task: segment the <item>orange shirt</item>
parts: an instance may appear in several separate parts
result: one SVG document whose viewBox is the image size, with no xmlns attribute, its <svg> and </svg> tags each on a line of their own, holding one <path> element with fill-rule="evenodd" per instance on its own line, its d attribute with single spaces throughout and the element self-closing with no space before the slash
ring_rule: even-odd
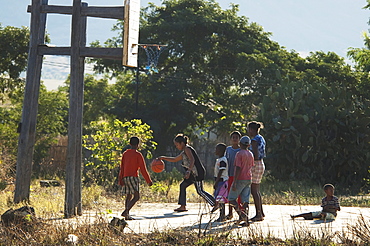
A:
<svg viewBox="0 0 370 246">
<path fill-rule="evenodd" d="M 148 184 L 152 181 L 149 175 L 145 164 L 144 159 L 141 153 L 135 149 L 129 149 L 124 152 L 122 156 L 120 169 L 119 178 L 119 184 L 122 185 L 121 181 L 123 177 L 127 177 L 129 176 L 134 177 L 138 177 L 138 174 L 139 168 L 142 175 Z"/>
</svg>

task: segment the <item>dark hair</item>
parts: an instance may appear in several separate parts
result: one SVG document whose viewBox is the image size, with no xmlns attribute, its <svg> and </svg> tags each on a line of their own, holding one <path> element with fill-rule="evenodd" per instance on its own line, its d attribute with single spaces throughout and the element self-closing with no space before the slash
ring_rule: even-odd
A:
<svg viewBox="0 0 370 246">
<path fill-rule="evenodd" d="M 259 129 L 263 129 L 264 127 L 262 122 L 251 121 L 253 122 L 249 122 L 247 125 L 248 128 L 251 128 L 257 131 L 258 133 Z"/>
<path fill-rule="evenodd" d="M 334 185 L 330 184 L 325 184 L 323 187 L 324 190 L 326 190 L 330 188 L 330 187 L 334 189 L 335 189 Z"/>
<path fill-rule="evenodd" d="M 189 138 L 183 134 L 177 134 L 175 138 L 174 139 L 175 142 L 187 144 L 189 140 Z"/>
<path fill-rule="evenodd" d="M 224 154 L 226 149 L 226 145 L 223 143 L 219 143 L 216 145 L 216 149 L 220 150 L 220 153 L 221 151 L 223 156 Z"/>
<path fill-rule="evenodd" d="M 233 135 L 237 135 L 240 139 L 241 137 L 241 133 L 238 131 L 233 131 L 230 135 L 230 139 Z"/>
<path fill-rule="evenodd" d="M 138 145 L 140 141 L 138 137 L 131 137 L 130 140 L 130 145 L 138 146 L 136 145 Z"/>
</svg>

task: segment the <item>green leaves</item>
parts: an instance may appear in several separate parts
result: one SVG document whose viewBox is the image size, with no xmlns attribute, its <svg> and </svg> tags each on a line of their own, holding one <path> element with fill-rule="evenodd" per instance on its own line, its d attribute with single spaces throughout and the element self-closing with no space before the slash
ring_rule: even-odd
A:
<svg viewBox="0 0 370 246">
<path fill-rule="evenodd" d="M 117 119 L 113 121 L 99 121 L 91 122 L 91 135 L 83 135 L 83 147 L 91 153 L 90 157 L 86 159 L 85 163 L 86 167 L 84 173 L 85 182 L 91 182 L 106 186 L 109 185 L 111 186 L 118 174 L 122 149 L 128 145 L 130 137 L 137 136 L 141 141 L 140 148 L 146 158 L 152 158 L 151 153 L 156 147 L 156 142 L 152 141 L 153 135 L 152 137 L 153 132 L 150 128 L 150 126 L 137 119 L 125 122 L 122 122 Z"/>
<path fill-rule="evenodd" d="M 370 116 L 365 114 L 365 110 L 370 106 L 368 100 L 358 97 L 344 87 L 314 82 L 284 82 L 284 86 L 272 87 L 268 89 L 261 105 L 261 118 L 265 125 L 266 134 L 262 133 L 267 140 L 270 150 L 268 155 L 273 157 L 265 161 L 271 164 L 274 176 L 289 178 L 309 179 L 312 175 L 322 182 L 339 182 L 359 188 L 367 174 L 368 164 L 367 154 L 370 150 L 369 139 L 370 133 L 369 124 Z M 341 175 L 346 173 L 345 178 Z"/>
</svg>

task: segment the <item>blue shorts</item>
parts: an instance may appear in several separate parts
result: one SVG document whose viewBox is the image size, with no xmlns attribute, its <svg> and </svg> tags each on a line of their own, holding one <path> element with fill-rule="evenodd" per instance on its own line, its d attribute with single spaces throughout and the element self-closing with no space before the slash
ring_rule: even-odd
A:
<svg viewBox="0 0 370 246">
<path fill-rule="evenodd" d="M 233 190 L 231 186 L 228 197 L 229 202 L 230 201 L 235 201 L 239 195 L 241 199 L 241 203 L 249 203 L 250 196 L 250 192 L 251 180 L 234 180 L 235 183 L 236 181 L 236 190 Z"/>
</svg>

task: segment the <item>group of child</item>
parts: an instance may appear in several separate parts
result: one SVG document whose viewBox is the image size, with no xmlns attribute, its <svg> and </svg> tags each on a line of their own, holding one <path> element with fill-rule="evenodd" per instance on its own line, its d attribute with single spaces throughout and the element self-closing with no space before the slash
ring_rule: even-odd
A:
<svg viewBox="0 0 370 246">
<path fill-rule="evenodd" d="M 249 201 L 253 183 L 259 186 L 265 168 L 262 160 L 265 155 L 265 141 L 259 133 L 259 129 L 261 128 L 261 124 L 257 122 L 251 122 L 247 125 L 249 136 L 242 136 L 238 131 L 234 131 L 230 136 L 231 145 L 226 148 L 226 144 L 217 144 L 215 153 L 218 158 L 216 161 L 214 173 L 215 181 L 215 190 L 214 195 L 216 198 L 216 206 L 211 210 L 214 211 L 220 207 L 220 217 L 216 220 L 221 222 L 233 218 L 233 207 L 239 215 L 239 222 L 245 224 L 249 224 L 248 216 L 249 212 Z M 262 221 L 264 216 L 262 208 L 262 200 L 259 191 L 252 192 L 257 215 L 250 219 L 252 221 Z M 227 217 L 225 213 L 225 203 L 229 202 L 229 212 Z"/>
<path fill-rule="evenodd" d="M 215 152 L 217 157 L 214 168 L 214 192 L 213 196 L 203 189 L 203 181 L 205 177 L 205 168 L 194 148 L 188 144 L 188 138 L 182 134 L 177 135 L 174 140 L 174 144 L 181 153 L 175 157 L 161 156 L 157 159 L 173 162 L 182 161 L 182 165 L 185 169 L 184 179 L 180 185 L 180 189 L 178 203 L 181 206 L 173 210 L 176 212 L 182 212 L 187 211 L 186 206 L 186 188 L 194 183 L 197 193 L 202 197 L 214 208 L 210 211 L 213 212 L 220 208 L 220 215 L 217 221 L 222 222 L 233 218 L 233 207 L 239 216 L 238 222 L 248 225 L 250 221 L 262 221 L 265 216 L 262 207 L 262 201 L 259 187 L 265 168 L 263 161 L 265 154 L 265 148 L 266 144 L 264 138 L 258 133 L 263 123 L 255 122 L 250 122 L 247 126 L 249 136 L 242 136 L 238 131 L 234 131 L 230 136 L 231 145 L 227 147 L 223 142 L 216 145 Z M 150 187 L 152 185 L 152 181 L 149 175 L 142 155 L 138 150 L 140 140 L 136 137 L 131 137 L 130 142 L 131 148 L 126 150 L 122 156 L 119 177 L 119 183 L 123 188 L 123 192 L 126 196 L 125 205 L 125 209 L 121 215 L 127 220 L 132 220 L 129 211 L 139 199 L 139 181 L 138 174 L 139 170 Z M 314 212 L 291 216 L 292 219 L 299 217 L 307 219 L 319 218 L 326 219 L 335 219 L 336 213 L 340 208 L 338 198 L 334 196 L 334 187 L 331 185 L 327 185 L 323 188 L 327 195 L 322 201 L 323 210 L 319 212 Z M 248 219 L 249 204 L 250 194 L 252 194 L 256 210 L 256 214 L 253 218 Z M 229 211 L 227 216 L 225 204 L 229 202 Z"/>
</svg>

